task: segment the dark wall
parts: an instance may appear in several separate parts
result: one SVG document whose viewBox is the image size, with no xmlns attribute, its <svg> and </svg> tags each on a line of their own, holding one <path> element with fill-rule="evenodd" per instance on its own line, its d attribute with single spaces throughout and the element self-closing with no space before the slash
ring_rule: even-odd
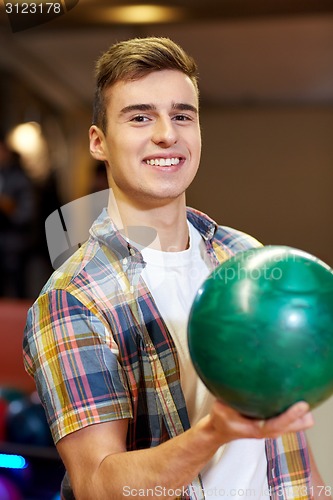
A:
<svg viewBox="0 0 333 500">
<path fill-rule="evenodd" d="M 201 166 L 196 179 L 188 192 L 187 203 L 205 211 L 220 223 L 246 231 L 266 244 L 282 244 L 297 247 L 312 253 L 333 266 L 333 233 L 331 229 L 333 202 L 332 190 L 333 184 L 333 107 L 260 107 L 214 108 L 202 109 L 201 120 L 203 139 L 203 149 Z"/>
</svg>

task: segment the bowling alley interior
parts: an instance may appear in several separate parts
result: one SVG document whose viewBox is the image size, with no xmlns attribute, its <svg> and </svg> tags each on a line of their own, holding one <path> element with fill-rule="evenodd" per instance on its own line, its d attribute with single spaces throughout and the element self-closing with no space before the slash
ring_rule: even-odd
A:
<svg viewBox="0 0 333 500">
<path fill-rule="evenodd" d="M 28 310 L 53 272 L 88 238 L 90 225 L 106 203 L 108 186 L 104 164 L 93 159 L 89 152 L 88 130 L 91 124 L 95 60 L 113 43 L 135 37 L 159 36 L 171 38 L 195 58 L 199 68 L 200 116 L 202 151 L 199 171 L 187 193 L 187 204 L 206 213 L 221 225 L 236 228 L 253 236 L 265 245 L 283 245 L 306 251 L 333 268 L 333 233 L 331 229 L 333 199 L 333 3 L 325 0 L 151 0 L 89 0 L 50 2 L 52 16 L 22 12 L 22 2 L 5 2 L 0 15 L 0 332 L 0 500 L 60 500 L 60 488 L 64 467 L 54 446 L 34 381 L 24 369 L 22 349 L 23 335 Z M 325 484 L 333 487 L 333 396 L 313 409 L 316 424 L 306 433 Z M 20 184 L 20 200 L 7 200 L 1 171 L 15 163 L 21 174 L 12 182 Z M 8 206 L 17 207 L 21 203 L 21 222 L 8 229 Z M 35 4 L 45 7 L 44 1 Z"/>
</svg>

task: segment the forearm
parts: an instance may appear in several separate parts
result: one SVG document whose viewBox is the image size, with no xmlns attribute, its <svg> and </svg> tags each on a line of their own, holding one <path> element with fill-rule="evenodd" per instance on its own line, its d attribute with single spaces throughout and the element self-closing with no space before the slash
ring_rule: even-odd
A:
<svg viewBox="0 0 333 500">
<path fill-rule="evenodd" d="M 209 416 L 201 421 L 195 426 L 181 435 L 154 448 L 107 455 L 93 475 L 89 490 L 83 484 L 79 491 L 75 492 L 78 500 L 89 500 L 93 491 L 95 498 L 102 500 L 111 498 L 115 500 L 139 495 L 139 490 L 143 496 L 152 496 L 153 491 L 158 492 L 160 496 L 166 499 L 170 499 L 180 495 L 193 480 L 218 449 L 222 442 L 216 439 L 216 434 L 211 424 Z"/>
<path fill-rule="evenodd" d="M 310 460 L 312 480 L 312 489 L 314 500 L 332 500 L 332 485 L 325 485 L 325 484 L 316 464 L 313 453 L 310 446 L 308 446 Z"/>
<path fill-rule="evenodd" d="M 288 432 L 296 432 L 309 428 L 313 423 L 312 415 L 308 411 L 308 404 L 298 403 L 281 415 L 268 420 L 264 424 L 256 420 L 245 418 L 234 410 L 219 402 L 215 402 L 209 414 L 186 432 L 156 447 L 147 449 L 128 452 L 126 446 L 127 423 L 121 420 L 92 426 L 71 434 L 58 443 L 57 447 L 69 473 L 76 500 L 89 500 L 94 497 L 99 500 L 120 499 L 133 496 L 154 496 L 154 491 L 159 490 L 159 496 L 170 499 L 181 494 L 213 456 L 220 446 L 233 440 L 245 438 L 274 438 Z"/>
</svg>

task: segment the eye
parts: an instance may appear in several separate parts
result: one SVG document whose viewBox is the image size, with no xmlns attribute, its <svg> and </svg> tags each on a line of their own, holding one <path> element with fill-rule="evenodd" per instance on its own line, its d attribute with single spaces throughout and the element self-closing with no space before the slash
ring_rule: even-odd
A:
<svg viewBox="0 0 333 500">
<path fill-rule="evenodd" d="M 175 115 L 173 119 L 177 121 L 190 121 L 193 119 L 189 116 L 184 114 L 179 114 Z"/>
<path fill-rule="evenodd" d="M 146 122 L 150 119 L 147 116 L 143 115 L 137 115 L 130 119 L 132 120 L 129 120 L 133 122 L 140 123 Z"/>
</svg>

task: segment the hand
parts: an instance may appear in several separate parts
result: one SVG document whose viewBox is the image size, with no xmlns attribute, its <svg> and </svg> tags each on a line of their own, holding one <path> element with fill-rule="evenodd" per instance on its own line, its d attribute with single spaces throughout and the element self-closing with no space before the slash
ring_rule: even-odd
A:
<svg viewBox="0 0 333 500">
<path fill-rule="evenodd" d="M 265 420 L 259 420 L 246 417 L 242 415 L 235 410 L 220 401 L 215 401 L 210 415 L 212 424 L 216 432 L 221 435 L 221 439 L 225 442 L 243 438 L 255 438 L 259 439 L 266 438 L 276 438 L 286 433 L 293 432 L 303 431 L 313 426 L 314 420 L 308 403 L 304 402 L 300 402 L 296 403 L 290 407 L 283 413 L 275 417 Z"/>
</svg>

